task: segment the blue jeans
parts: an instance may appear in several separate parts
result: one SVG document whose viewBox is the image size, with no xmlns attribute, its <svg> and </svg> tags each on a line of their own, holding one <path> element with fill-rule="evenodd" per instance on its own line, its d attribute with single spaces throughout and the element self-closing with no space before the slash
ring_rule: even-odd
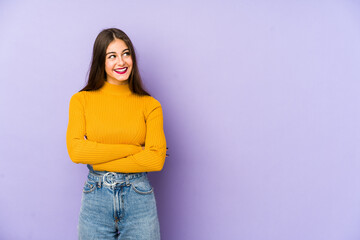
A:
<svg viewBox="0 0 360 240">
<path fill-rule="evenodd" d="M 103 171 L 94 171 L 91 165 L 88 165 L 89 171 L 88 177 L 84 185 L 83 190 L 79 220 L 78 231 L 80 240 L 105 240 L 109 239 L 128 240 L 160 240 L 160 230 L 155 197 L 153 189 L 147 177 L 147 172 L 137 173 L 119 173 Z"/>
</svg>

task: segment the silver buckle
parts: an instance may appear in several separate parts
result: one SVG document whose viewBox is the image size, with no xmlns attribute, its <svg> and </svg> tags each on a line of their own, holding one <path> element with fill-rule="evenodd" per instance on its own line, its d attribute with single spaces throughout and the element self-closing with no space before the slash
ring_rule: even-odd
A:
<svg viewBox="0 0 360 240">
<path fill-rule="evenodd" d="M 103 182 L 106 186 L 110 186 L 112 187 L 116 185 L 117 183 L 114 178 L 115 178 L 116 174 L 117 173 L 111 172 L 107 172 L 107 173 L 103 175 Z M 111 182 L 108 182 L 108 176 L 111 175 L 112 175 Z"/>
</svg>

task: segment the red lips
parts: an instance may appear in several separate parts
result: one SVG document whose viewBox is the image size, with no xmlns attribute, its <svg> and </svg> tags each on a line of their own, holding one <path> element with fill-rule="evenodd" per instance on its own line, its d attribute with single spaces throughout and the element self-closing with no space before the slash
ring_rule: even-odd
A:
<svg viewBox="0 0 360 240">
<path fill-rule="evenodd" d="M 126 66 L 125 71 L 114 70 L 116 73 L 121 74 L 125 74 L 127 72 L 128 68 Z"/>
</svg>

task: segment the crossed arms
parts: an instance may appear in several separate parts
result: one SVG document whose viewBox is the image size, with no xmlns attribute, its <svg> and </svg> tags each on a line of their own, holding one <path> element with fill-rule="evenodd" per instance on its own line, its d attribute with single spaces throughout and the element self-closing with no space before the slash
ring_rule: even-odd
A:
<svg viewBox="0 0 360 240">
<path fill-rule="evenodd" d="M 146 133 L 145 146 L 129 144 L 106 144 L 88 140 L 85 136 L 86 132 L 84 105 L 84 97 L 81 91 L 71 96 L 69 107 L 69 119 L 66 136 L 67 149 L 71 160 L 76 163 L 88 164 L 93 165 L 93 169 L 97 171 L 103 171 L 122 172 L 126 173 L 133 172 L 142 172 L 161 171 L 165 161 L 167 147 L 166 146 L 166 141 L 163 129 L 163 114 L 161 105 L 155 98 L 151 103 L 149 113 L 145 116 L 146 126 Z"/>
</svg>

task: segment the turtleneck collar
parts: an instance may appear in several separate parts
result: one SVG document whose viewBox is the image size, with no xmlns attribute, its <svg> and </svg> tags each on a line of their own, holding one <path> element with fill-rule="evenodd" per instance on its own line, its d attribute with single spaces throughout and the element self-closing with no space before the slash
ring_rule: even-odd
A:
<svg viewBox="0 0 360 240">
<path fill-rule="evenodd" d="M 112 84 L 108 82 L 105 79 L 104 84 L 99 90 L 101 91 L 101 92 L 110 94 L 115 95 L 119 95 L 123 96 L 130 95 L 131 93 L 131 91 L 129 87 L 129 83 L 121 85 Z"/>
</svg>

